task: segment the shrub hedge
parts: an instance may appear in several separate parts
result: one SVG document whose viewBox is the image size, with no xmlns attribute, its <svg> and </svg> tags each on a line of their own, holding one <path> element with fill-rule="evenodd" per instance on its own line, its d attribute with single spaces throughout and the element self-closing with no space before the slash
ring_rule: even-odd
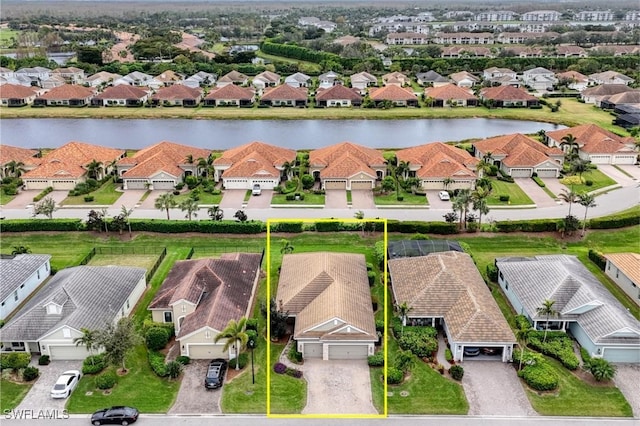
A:
<svg viewBox="0 0 640 426">
<path fill-rule="evenodd" d="M 85 229 L 81 219 L 13 219 L 0 221 L 0 232 L 20 232 L 43 231 L 80 231 Z"/>
<path fill-rule="evenodd" d="M 30 361 L 30 354 L 25 352 L 14 352 L 10 353 L 0 353 L 0 370 L 9 369 L 17 370 L 22 369 L 27 367 Z"/>
<path fill-rule="evenodd" d="M 498 232 L 555 232 L 557 229 L 557 219 L 537 219 L 533 220 L 498 221 L 494 223 Z"/>
<path fill-rule="evenodd" d="M 36 202 L 40 201 L 43 198 L 48 194 L 53 191 L 53 187 L 48 187 L 44 189 L 44 190 L 34 197 L 33 196 L 33 201 Z"/>
<path fill-rule="evenodd" d="M 372 367 L 380 367 L 384 366 L 384 355 L 383 351 L 378 351 L 377 353 L 372 356 L 367 357 L 368 361 L 368 365 Z"/>
<path fill-rule="evenodd" d="M 82 372 L 84 374 L 96 374 L 100 372 L 106 368 L 106 362 L 104 354 L 99 354 L 97 355 L 93 355 L 89 356 L 83 361 Z"/>
<path fill-rule="evenodd" d="M 550 356 L 557 359 L 569 370 L 576 370 L 579 365 L 579 361 L 573 350 L 573 342 L 566 334 L 561 332 L 547 333 L 547 337 L 546 342 L 543 342 L 544 336 L 544 332 L 536 331 L 531 331 L 528 336 L 530 346 L 546 355 Z"/>
<path fill-rule="evenodd" d="M 153 351 L 163 349 L 167 344 L 170 338 L 168 332 L 164 328 L 158 327 L 151 327 L 146 330 L 145 335 L 145 341 L 148 348 Z"/>
<path fill-rule="evenodd" d="M 303 222 L 277 222 L 271 224 L 271 232 L 297 233 L 301 233 L 303 230 Z"/>
<path fill-rule="evenodd" d="M 607 229 L 620 228 L 630 226 L 634 226 L 640 224 L 640 213 L 637 211 L 632 211 L 614 215 L 608 217 L 596 218 L 589 220 L 588 225 L 589 229 Z"/>
<path fill-rule="evenodd" d="M 152 320 L 146 319 L 143 323 L 143 333 L 146 333 L 149 329 L 154 327 L 163 328 L 168 333 L 169 337 L 169 338 L 174 337 L 175 333 L 175 329 L 173 323 L 167 323 L 153 322 Z"/>
<path fill-rule="evenodd" d="M 559 378 L 551 366 L 546 363 L 540 363 L 533 365 L 528 365 L 518 372 L 518 376 L 524 379 L 527 384 L 535 390 L 544 391 L 553 390 L 557 388 L 559 383 Z"/>
<path fill-rule="evenodd" d="M 235 369 L 237 364 L 239 369 L 243 369 L 247 365 L 249 358 L 249 356 L 247 352 L 243 352 L 236 358 L 232 360 L 229 360 L 228 367 L 229 365 L 229 369 Z"/>
<path fill-rule="evenodd" d="M 589 259 L 597 265 L 600 269 L 604 271 L 606 267 L 606 259 L 603 255 L 603 254 L 592 249 L 589 249 L 588 254 Z"/>
<path fill-rule="evenodd" d="M 156 375 L 160 377 L 167 377 L 168 373 L 165 362 L 165 355 L 157 351 L 149 350 L 148 353 L 148 358 L 150 366 Z"/>
<path fill-rule="evenodd" d="M 543 188 L 547 185 L 537 176 L 532 177 L 532 178 L 536 183 L 538 186 Z"/>
<path fill-rule="evenodd" d="M 189 232 L 212 233 L 243 234 L 257 234 L 263 232 L 264 226 L 263 222 L 253 221 L 240 222 L 236 221 L 195 221 L 142 219 L 140 220 L 131 220 L 131 227 L 132 231 L 141 231 L 165 233 L 180 233 Z"/>
</svg>

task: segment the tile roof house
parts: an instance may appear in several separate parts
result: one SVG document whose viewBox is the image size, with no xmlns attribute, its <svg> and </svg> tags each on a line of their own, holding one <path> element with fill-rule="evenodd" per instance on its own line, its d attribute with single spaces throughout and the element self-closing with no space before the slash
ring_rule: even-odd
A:
<svg viewBox="0 0 640 426">
<path fill-rule="evenodd" d="M 197 107 L 203 98 L 203 90 L 199 88 L 193 88 L 179 84 L 173 84 L 173 85 L 162 87 L 153 95 L 151 99 L 152 105 L 174 106 L 193 107 Z"/>
<path fill-rule="evenodd" d="M 634 150 L 634 137 L 621 137 L 594 124 L 585 124 L 579 126 L 558 130 L 546 132 L 546 141 L 549 146 L 560 147 L 562 143 L 562 138 L 570 134 L 574 136 L 579 148 L 578 153 L 581 159 L 590 161 L 594 164 L 635 164 L 637 158 L 637 154 Z"/>
<path fill-rule="evenodd" d="M 293 87 L 308 87 L 311 83 L 311 77 L 305 74 L 297 72 L 285 78 L 285 84 L 289 85 Z"/>
<path fill-rule="evenodd" d="M 94 90 L 83 86 L 65 84 L 63 85 L 52 89 L 46 93 L 35 98 L 33 102 L 33 106 L 64 106 L 81 107 L 89 105 L 90 101 L 95 95 Z"/>
<path fill-rule="evenodd" d="M 360 94 L 357 89 L 348 87 L 341 85 L 336 85 L 326 89 L 318 89 L 315 98 L 317 105 L 323 107 L 338 107 L 361 106 L 363 98 Z"/>
<path fill-rule="evenodd" d="M 463 88 L 451 83 L 448 83 L 444 85 L 431 87 L 427 87 L 424 92 L 425 96 L 425 99 L 433 99 L 432 103 L 426 102 L 433 107 L 450 107 L 459 106 L 463 107 L 470 106 L 478 106 L 478 98 L 469 90 Z"/>
<path fill-rule="evenodd" d="M 309 172 L 316 181 L 320 180 L 322 188 L 326 190 L 335 189 L 344 189 L 348 190 L 365 189 L 369 190 L 375 187 L 376 181 L 384 178 L 386 171 L 385 159 L 380 152 L 374 149 L 348 142 L 344 142 L 311 151 L 309 159 Z"/>
<path fill-rule="evenodd" d="M 622 105 L 640 105 L 640 90 L 636 89 L 631 91 L 620 93 L 614 95 L 602 97 L 600 104 L 600 107 L 606 109 L 614 109 Z"/>
<path fill-rule="evenodd" d="M 126 151 L 121 149 L 113 149 L 80 142 L 71 141 L 43 156 L 39 165 L 22 176 L 25 187 L 29 190 L 41 190 L 51 186 L 56 190 L 72 190 L 77 183 L 84 182 L 88 176 L 86 166 L 94 160 L 101 163 L 103 167 L 98 173 L 98 180 L 111 171 L 111 164 L 122 158 L 126 155 Z"/>
<path fill-rule="evenodd" d="M 238 86 L 234 84 L 227 84 L 220 87 L 213 88 L 204 99 L 203 106 L 251 106 L 255 101 L 255 94 L 252 89 Z"/>
<path fill-rule="evenodd" d="M 282 85 L 266 88 L 260 100 L 261 105 L 276 106 L 307 107 L 308 97 L 308 93 L 306 88 L 296 88 L 283 83 Z"/>
<path fill-rule="evenodd" d="M 365 359 L 374 353 L 374 345 L 378 340 L 375 324 L 365 258 L 363 254 L 314 252 L 312 253 L 284 254 L 281 266 L 276 298 L 279 310 L 287 312 L 290 318 L 295 318 L 293 337 L 297 344 L 298 351 L 302 353 L 304 358 L 319 358 L 324 360 L 347 359 Z"/>
<path fill-rule="evenodd" d="M 215 85 L 220 88 L 233 84 L 234 85 L 246 86 L 249 82 L 249 77 L 235 70 L 233 70 L 218 79 Z"/>
<path fill-rule="evenodd" d="M 640 254 L 636 253 L 614 253 L 612 254 L 605 254 L 606 261 L 605 272 L 624 292 L 628 294 L 633 301 L 640 306 Z"/>
<path fill-rule="evenodd" d="M 280 82 L 281 77 L 280 75 L 270 71 L 265 71 L 255 76 L 252 80 L 252 84 L 256 89 L 261 90 L 267 87 L 272 87 L 277 86 Z"/>
<path fill-rule="evenodd" d="M 34 88 L 20 85 L 10 84 L 0 85 L 0 103 L 2 106 L 15 107 L 20 107 L 31 104 L 38 94 Z"/>
<path fill-rule="evenodd" d="M 443 326 L 455 361 L 464 361 L 464 347 L 494 348 L 501 352 L 503 362 L 508 362 L 512 360 L 513 347 L 516 342 L 515 336 L 471 258 L 468 254 L 454 251 L 432 253 L 426 256 L 408 257 L 388 260 L 391 285 L 394 299 L 397 304 L 405 303 L 412 308 L 407 315 L 407 323 L 416 326 Z"/>
<path fill-rule="evenodd" d="M 196 88 L 205 86 L 209 86 L 215 83 L 217 78 L 215 74 L 208 73 L 203 71 L 200 71 L 184 80 L 183 85 L 189 87 Z"/>
<path fill-rule="evenodd" d="M 50 77 L 51 75 L 51 69 L 44 67 L 37 66 L 35 67 L 28 67 L 19 69 L 15 71 L 15 76 L 18 77 L 22 76 L 28 78 L 31 82 L 36 84 L 40 87 L 40 82 Z"/>
<path fill-rule="evenodd" d="M 587 57 L 588 55 L 587 51 L 583 48 L 579 46 L 575 45 L 559 45 L 555 48 L 557 57 Z"/>
<path fill-rule="evenodd" d="M 587 88 L 589 81 L 588 77 L 576 71 L 568 71 L 556 74 L 556 78 L 561 82 L 567 82 L 567 88 L 574 90 L 581 91 Z"/>
<path fill-rule="evenodd" d="M 7 145 L 3 143 L 4 144 L 0 144 L 0 177 L 5 177 L 9 175 L 11 170 L 7 167 L 10 162 L 22 163 L 22 167 L 25 172 L 33 169 L 41 163 L 42 159 L 38 157 L 39 151 L 37 150 L 29 149 Z"/>
<path fill-rule="evenodd" d="M 521 134 L 517 133 L 476 141 L 472 143 L 477 158 L 484 158 L 496 165 L 506 174 L 514 178 L 530 178 L 535 172 L 540 178 L 558 177 L 562 168 L 564 153 L 557 148 L 551 147 Z"/>
<path fill-rule="evenodd" d="M 474 75 L 466 71 L 463 71 L 455 73 L 449 75 L 449 79 L 455 84 L 460 87 L 467 88 L 472 88 L 475 84 L 479 83 L 480 79 Z"/>
<path fill-rule="evenodd" d="M 54 69 L 51 73 L 60 75 L 67 83 L 72 84 L 83 84 L 85 77 L 85 70 L 75 67 L 67 67 L 65 68 L 58 68 Z"/>
<path fill-rule="evenodd" d="M 427 72 L 419 73 L 416 76 L 417 83 L 423 86 L 428 86 L 437 87 L 445 85 L 450 83 L 449 79 L 444 77 L 435 71 L 431 70 Z"/>
<path fill-rule="evenodd" d="M 367 72 L 360 72 L 350 76 L 351 87 L 358 90 L 360 94 L 366 93 L 366 89 L 371 86 L 377 86 L 378 82 L 377 77 Z"/>
<path fill-rule="evenodd" d="M 480 96 L 481 100 L 486 100 L 492 103 L 494 107 L 529 107 L 538 105 L 539 103 L 538 99 L 525 91 L 525 90 L 508 85 L 492 87 L 481 89 Z"/>
<path fill-rule="evenodd" d="M 151 75 L 138 71 L 134 71 L 114 81 L 113 84 L 115 86 L 124 84 L 127 85 L 142 87 L 148 87 L 151 83 L 153 79 Z"/>
<path fill-rule="evenodd" d="M 105 71 L 101 71 L 90 76 L 85 78 L 85 83 L 89 84 L 90 87 L 97 87 L 103 85 L 109 84 L 117 80 L 122 78 L 123 76 L 119 74 L 111 73 Z"/>
<path fill-rule="evenodd" d="M 40 81 L 40 86 L 44 89 L 51 89 L 62 86 L 68 83 L 66 81 L 61 75 L 57 74 L 51 74 L 50 76 Z"/>
<path fill-rule="evenodd" d="M 137 151 L 133 156 L 120 159 L 117 164 L 118 173 L 123 180 L 123 189 L 173 190 L 175 186 L 183 181 L 184 177 L 191 175 L 197 176 L 200 171 L 197 165 L 199 157 L 207 160 L 212 151 L 165 141 L 164 141 Z M 189 163 L 189 158 L 194 161 Z"/>
<path fill-rule="evenodd" d="M 92 106 L 124 106 L 133 107 L 142 106 L 148 99 L 149 93 L 145 88 L 126 85 L 119 85 L 106 88 L 102 93 L 101 93 L 92 98 L 91 103 Z"/>
<path fill-rule="evenodd" d="M 222 181 L 225 189 L 252 189 L 254 184 L 259 184 L 262 189 L 272 189 L 279 185 L 281 180 L 285 178 L 284 171 L 286 163 L 293 163 L 296 158 L 296 151 L 256 141 L 225 151 L 222 156 L 214 160 L 214 178 L 216 182 Z"/>
<path fill-rule="evenodd" d="M 590 81 L 597 85 L 602 84 L 621 84 L 628 85 L 634 82 L 635 80 L 621 73 L 614 71 L 603 71 L 605 72 L 590 74 L 589 77 Z"/>
<path fill-rule="evenodd" d="M 171 86 L 179 83 L 184 80 L 183 76 L 171 70 L 168 70 L 156 76 L 155 76 L 149 84 L 150 87 L 157 89 L 163 87 Z"/>
<path fill-rule="evenodd" d="M 146 270 L 138 267 L 112 266 L 79 266 L 61 270 L 46 283 L 2 328 L 2 340 L 5 346 L 1 350 L 25 351 L 32 354 L 48 355 L 51 360 L 83 360 L 90 354 L 84 345 L 75 346 L 74 339 L 83 335 L 81 329 L 98 330 L 110 323 L 116 323 L 120 318 L 128 316 L 146 289 Z"/>
<path fill-rule="evenodd" d="M 524 71 L 522 75 L 522 80 L 524 84 L 536 90 L 542 91 L 543 90 L 552 90 L 554 85 L 558 81 L 555 76 L 554 72 L 542 67 L 537 67 L 532 69 Z"/>
<path fill-rule="evenodd" d="M 439 142 L 435 142 L 397 151 L 396 156 L 399 162 L 403 161 L 409 163 L 409 173 L 407 177 L 415 177 L 420 180 L 422 188 L 426 190 L 459 189 L 465 188 L 474 189 L 477 178 L 476 171 L 476 165 L 479 160 L 470 155 L 467 151 Z M 450 179 L 454 182 L 444 185 L 445 179 Z"/>
<path fill-rule="evenodd" d="M 537 310 L 545 300 L 554 300 L 553 307 L 558 313 L 549 320 L 549 328 L 569 331 L 582 347 L 593 357 L 600 357 L 612 362 L 623 362 L 640 363 L 640 323 L 627 310 L 575 256 L 563 255 L 541 255 L 533 257 L 515 257 L 497 258 L 498 281 L 508 299 L 516 312 L 522 312 L 533 324 L 534 328 L 545 327 L 547 322 L 546 317 L 538 314 Z"/>
<path fill-rule="evenodd" d="M 386 101 L 390 101 L 395 106 L 403 106 L 418 107 L 418 98 L 411 89 L 399 87 L 394 85 L 389 85 L 378 88 L 371 88 L 369 94 L 370 98 L 376 106 L 385 102 Z"/>
<path fill-rule="evenodd" d="M 453 46 L 446 46 L 442 47 L 441 57 L 444 58 L 473 57 L 493 57 L 494 55 L 490 49 L 482 46 L 457 45 Z"/>
<path fill-rule="evenodd" d="M 633 91 L 635 89 L 623 84 L 605 84 L 597 86 L 585 88 L 581 93 L 580 96 L 583 101 L 588 104 L 594 104 L 598 107 L 601 107 L 602 100 L 607 100 L 611 96 L 622 93 Z"/>
<path fill-rule="evenodd" d="M 404 74 L 399 72 L 392 72 L 386 74 L 382 76 L 382 81 L 384 86 L 394 85 L 395 86 L 402 87 L 410 84 L 410 78 Z"/>
<path fill-rule="evenodd" d="M 21 254 L 13 255 L 6 255 L 2 254 L 0 258 L 0 320 L 4 320 L 39 287 L 50 274 L 50 255 Z"/>
<path fill-rule="evenodd" d="M 260 277 L 262 257 L 261 253 L 226 253 L 217 258 L 176 261 L 148 308 L 151 312 L 154 322 L 173 323 L 181 355 L 194 359 L 235 358 L 235 350 L 223 351 L 225 341 L 213 342 L 217 335 L 226 328 L 230 320 L 238 320 L 243 317 L 250 317 L 258 281 Z"/>
</svg>

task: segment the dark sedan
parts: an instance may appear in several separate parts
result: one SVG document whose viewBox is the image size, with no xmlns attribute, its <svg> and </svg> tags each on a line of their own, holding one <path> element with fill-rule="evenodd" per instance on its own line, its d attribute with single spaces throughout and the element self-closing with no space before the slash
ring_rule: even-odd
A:
<svg viewBox="0 0 640 426">
<path fill-rule="evenodd" d="M 94 412 L 91 418 L 92 424 L 97 426 L 107 424 L 117 424 L 125 426 L 135 422 L 138 418 L 139 414 L 138 410 L 135 408 L 123 406 L 115 406 L 113 407 L 104 409 Z"/>
</svg>

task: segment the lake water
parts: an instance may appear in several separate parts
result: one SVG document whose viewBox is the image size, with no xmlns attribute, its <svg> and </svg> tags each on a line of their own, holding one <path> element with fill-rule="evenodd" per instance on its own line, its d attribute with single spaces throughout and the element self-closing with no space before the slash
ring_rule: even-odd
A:
<svg viewBox="0 0 640 426">
<path fill-rule="evenodd" d="M 28 148 L 56 148 L 72 140 L 116 148 L 139 149 L 165 140 L 208 149 L 221 150 L 232 148 L 255 140 L 293 149 L 315 149 L 345 141 L 349 141 L 374 148 L 403 148 L 438 141 L 446 142 L 516 133 L 534 133 L 542 129 L 549 130 L 565 128 L 559 125 L 538 122 L 481 118 L 465 119 L 360 120 L 200 120 L 178 119 L 39 119 L 8 119 L 0 121 L 0 143 Z"/>
</svg>

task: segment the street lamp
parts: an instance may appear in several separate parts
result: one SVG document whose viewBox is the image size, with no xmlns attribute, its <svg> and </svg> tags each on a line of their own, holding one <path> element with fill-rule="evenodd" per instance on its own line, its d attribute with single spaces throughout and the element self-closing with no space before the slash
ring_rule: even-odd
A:
<svg viewBox="0 0 640 426">
<path fill-rule="evenodd" d="M 251 334 L 247 342 L 247 346 L 251 349 L 251 358 L 252 380 L 252 384 L 255 384 L 255 380 L 254 361 L 254 350 L 256 346 L 257 342 L 256 343 L 257 336 L 253 334 Z"/>
</svg>

